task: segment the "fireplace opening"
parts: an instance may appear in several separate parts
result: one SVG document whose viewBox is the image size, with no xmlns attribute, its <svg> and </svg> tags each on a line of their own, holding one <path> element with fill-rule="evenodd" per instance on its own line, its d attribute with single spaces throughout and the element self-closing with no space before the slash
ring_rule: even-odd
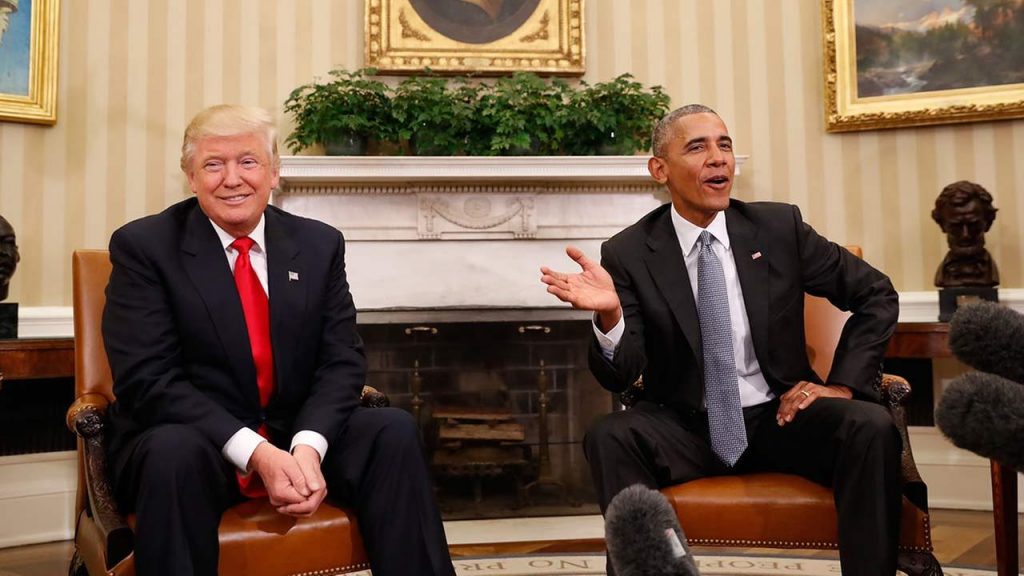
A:
<svg viewBox="0 0 1024 576">
<path fill-rule="evenodd" d="M 391 405 L 413 413 L 422 432 L 440 508 L 445 519 L 458 519 L 587 514 L 599 513 L 581 443 L 586 429 L 595 418 L 614 409 L 615 397 L 600 387 L 587 368 L 587 349 L 592 328 L 588 320 L 529 321 L 456 321 L 359 324 L 368 357 L 368 384 L 388 394 Z"/>
</svg>

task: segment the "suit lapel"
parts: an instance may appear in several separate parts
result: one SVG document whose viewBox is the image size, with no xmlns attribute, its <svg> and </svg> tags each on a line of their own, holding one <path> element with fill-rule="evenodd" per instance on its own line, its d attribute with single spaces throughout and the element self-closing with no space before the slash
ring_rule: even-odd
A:
<svg viewBox="0 0 1024 576">
<path fill-rule="evenodd" d="M 267 246 L 268 266 L 268 275 L 271 334 L 278 388 L 287 385 L 285 376 L 291 373 L 290 364 L 291 359 L 295 358 L 294 347 L 299 340 L 305 311 L 307 278 L 299 256 L 299 246 L 277 212 L 269 209 L 265 213 L 266 223 L 265 234 Z"/>
<path fill-rule="evenodd" d="M 645 261 L 658 289 L 666 300 L 686 338 L 695 357 L 700 359 L 700 333 L 695 301 L 688 276 L 683 255 L 671 221 L 670 208 L 653 224 L 651 233 L 648 237 L 647 244 L 650 250 L 646 255 Z"/>
<path fill-rule="evenodd" d="M 761 245 L 757 227 L 734 209 L 726 209 L 726 219 L 732 251 L 742 291 L 755 351 L 768 349 L 770 314 L 772 307 L 768 288 L 769 276 L 769 256 L 761 251 L 770 249 Z"/>
<path fill-rule="evenodd" d="M 184 254 L 183 265 L 193 284 L 205 303 L 207 311 L 224 348 L 230 364 L 240 383 L 253 383 L 245 391 L 255 405 L 259 403 L 256 373 L 243 312 L 235 283 L 222 246 L 208 218 L 197 205 L 188 217 L 181 249 Z"/>
</svg>

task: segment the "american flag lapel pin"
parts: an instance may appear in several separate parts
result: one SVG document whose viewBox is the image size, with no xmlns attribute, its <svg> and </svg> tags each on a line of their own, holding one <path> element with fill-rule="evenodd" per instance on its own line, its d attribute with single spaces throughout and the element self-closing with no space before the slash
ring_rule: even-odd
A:
<svg viewBox="0 0 1024 576">
<path fill-rule="evenodd" d="M 762 254 L 759 250 L 751 255 L 752 259 L 752 260 L 756 260 L 760 258 L 762 255 Z"/>
<path fill-rule="evenodd" d="M 293 271 L 289 271 L 288 274 L 288 280 L 291 281 L 298 281 L 299 279 L 299 275 L 298 273 Z"/>
</svg>

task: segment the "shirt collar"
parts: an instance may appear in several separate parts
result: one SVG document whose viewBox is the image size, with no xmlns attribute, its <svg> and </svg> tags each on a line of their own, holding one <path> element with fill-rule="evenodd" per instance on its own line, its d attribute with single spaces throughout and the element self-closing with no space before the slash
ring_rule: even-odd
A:
<svg viewBox="0 0 1024 576">
<path fill-rule="evenodd" d="M 259 251 L 266 252 L 265 245 L 265 217 L 261 214 L 259 221 L 253 231 L 247 235 L 254 241 L 256 247 Z M 227 251 L 236 238 L 224 230 L 211 220 L 210 221 L 225 251 Z"/>
<path fill-rule="evenodd" d="M 705 229 L 697 226 L 685 219 L 672 207 L 670 210 L 672 223 L 680 245 L 683 249 L 685 255 L 689 255 L 696 246 L 699 236 Z M 730 244 L 724 211 L 719 211 L 706 229 L 729 251 Z"/>
</svg>

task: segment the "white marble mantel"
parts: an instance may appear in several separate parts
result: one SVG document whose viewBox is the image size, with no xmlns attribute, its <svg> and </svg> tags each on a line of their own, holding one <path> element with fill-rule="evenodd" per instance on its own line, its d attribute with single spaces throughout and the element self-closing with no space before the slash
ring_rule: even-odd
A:
<svg viewBox="0 0 1024 576">
<path fill-rule="evenodd" d="M 648 176 L 645 156 L 577 157 L 296 157 L 282 157 L 280 188 L 272 203 L 290 212 L 318 219 L 340 229 L 346 237 L 348 274 L 357 306 L 364 311 L 462 309 L 565 309 L 545 291 L 539 281 L 539 266 L 570 268 L 573 264 L 564 256 L 564 245 L 572 242 L 597 259 L 600 243 L 668 199 L 664 189 Z"/>
<path fill-rule="evenodd" d="M 664 189 L 648 176 L 646 156 L 572 157 L 330 157 L 299 156 L 282 158 L 280 187 L 272 203 L 290 212 L 318 219 L 342 230 L 347 240 L 347 262 L 350 282 L 359 310 L 513 309 L 564 309 L 539 283 L 539 266 L 570 268 L 574 265 L 564 255 L 565 244 L 573 243 L 597 259 L 601 242 L 668 200 Z M 737 167 L 747 158 L 738 156 Z"/>
</svg>

